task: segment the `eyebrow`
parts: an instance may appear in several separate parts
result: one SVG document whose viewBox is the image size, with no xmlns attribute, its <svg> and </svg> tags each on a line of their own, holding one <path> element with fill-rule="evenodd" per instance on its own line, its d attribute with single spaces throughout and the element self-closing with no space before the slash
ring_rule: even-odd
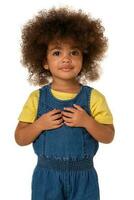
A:
<svg viewBox="0 0 134 200">
<path fill-rule="evenodd" d="M 62 47 L 57 45 L 53 47 L 47 50 L 52 51 L 55 49 L 62 49 Z M 79 49 L 80 51 L 80 47 L 76 46 L 71 46 L 70 49 Z"/>
<path fill-rule="evenodd" d="M 55 46 L 49 49 L 47 50 L 51 51 L 55 49 L 63 49 L 59 46 Z"/>
</svg>

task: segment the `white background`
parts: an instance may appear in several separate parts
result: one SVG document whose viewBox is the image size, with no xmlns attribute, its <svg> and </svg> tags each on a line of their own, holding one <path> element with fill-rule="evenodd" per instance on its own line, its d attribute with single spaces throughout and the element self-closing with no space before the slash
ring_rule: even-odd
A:
<svg viewBox="0 0 134 200">
<path fill-rule="evenodd" d="M 11 1 L 5 0 L 0 2 L 0 88 L 0 137 L 0 199 L 6 200 L 10 199 L 17 200 L 29 200 L 31 195 L 31 180 L 32 172 L 36 162 L 36 158 L 31 145 L 23 147 L 18 146 L 14 140 L 14 131 L 17 124 L 17 118 L 27 97 L 32 90 L 37 88 L 30 85 L 27 81 L 27 71 L 20 65 L 20 42 L 21 28 L 25 22 L 40 10 L 44 8 L 49 8 L 53 6 L 59 7 L 60 6 L 69 5 L 77 9 L 82 9 L 90 13 L 93 17 L 101 19 L 106 30 L 106 34 L 109 39 L 109 49 L 106 57 L 102 63 L 103 72 L 100 80 L 90 84 L 102 92 L 106 97 L 113 114 L 116 133 L 114 141 L 110 144 L 100 144 L 100 148 L 96 157 L 95 158 L 95 165 L 99 175 L 100 188 L 101 192 L 101 200 L 127 200 L 134 199 L 134 194 L 133 190 L 134 184 L 134 177 L 133 134 L 134 134 L 133 121 L 134 103 L 133 88 L 134 46 L 134 15 L 132 1 L 130 0 L 113 0 L 109 1 L 105 0 L 85 0 L 81 1 L 69 0 L 71 1 L 53 0 L 48 1 L 42 0 L 35 0 Z"/>
</svg>

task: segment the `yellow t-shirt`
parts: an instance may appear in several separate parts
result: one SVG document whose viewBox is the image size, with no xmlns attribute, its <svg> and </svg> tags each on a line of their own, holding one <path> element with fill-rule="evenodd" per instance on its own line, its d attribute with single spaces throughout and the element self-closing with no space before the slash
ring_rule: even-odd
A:
<svg viewBox="0 0 134 200">
<path fill-rule="evenodd" d="M 97 122 L 105 124 L 111 124 L 113 123 L 113 119 L 112 115 L 105 98 L 103 94 L 101 94 L 98 90 L 94 89 L 91 91 L 90 107 L 92 117 L 97 121 Z M 37 114 L 38 105 L 39 95 L 39 90 L 36 90 L 31 93 L 23 107 L 22 112 L 21 112 L 19 117 L 18 120 L 22 122 L 32 123 L 35 121 Z M 52 94 L 57 98 L 63 100 L 67 100 L 73 98 L 78 94 L 76 93 L 69 93 L 61 92 L 51 89 Z"/>
</svg>

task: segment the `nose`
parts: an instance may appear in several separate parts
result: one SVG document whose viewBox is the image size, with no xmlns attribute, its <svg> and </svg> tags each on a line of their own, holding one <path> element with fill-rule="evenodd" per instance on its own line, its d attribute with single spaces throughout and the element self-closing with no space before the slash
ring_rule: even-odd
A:
<svg viewBox="0 0 134 200">
<path fill-rule="evenodd" d="M 71 58 L 69 54 L 67 54 L 63 56 L 62 62 L 65 63 L 70 63 L 71 62 Z"/>
</svg>

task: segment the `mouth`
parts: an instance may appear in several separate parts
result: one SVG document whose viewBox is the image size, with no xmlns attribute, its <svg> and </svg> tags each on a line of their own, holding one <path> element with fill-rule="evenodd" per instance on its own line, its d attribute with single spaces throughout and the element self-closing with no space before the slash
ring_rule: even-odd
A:
<svg viewBox="0 0 134 200">
<path fill-rule="evenodd" d="M 65 66 L 63 67 L 61 67 L 60 70 L 67 72 L 72 70 L 73 68 L 74 67 Z"/>
</svg>

